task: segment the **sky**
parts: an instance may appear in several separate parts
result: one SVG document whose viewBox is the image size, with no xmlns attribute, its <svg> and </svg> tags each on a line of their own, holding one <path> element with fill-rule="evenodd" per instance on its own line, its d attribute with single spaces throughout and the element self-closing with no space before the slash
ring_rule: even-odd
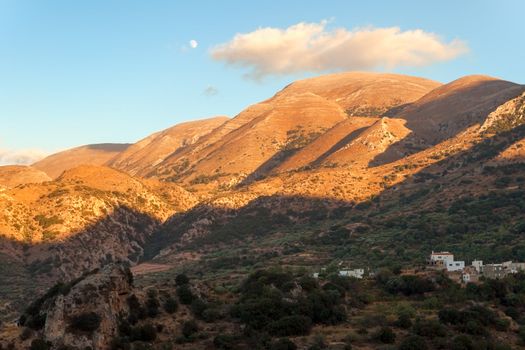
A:
<svg viewBox="0 0 525 350">
<path fill-rule="evenodd" d="M 359 1 L 341 0 L 305 1 L 287 0 L 257 2 L 229 0 L 220 1 L 104 0 L 75 1 L 67 0 L 0 0 L 0 163 L 29 163 L 48 153 L 84 144 L 114 142 L 134 142 L 154 132 L 184 121 L 220 115 L 234 116 L 249 105 L 268 98 L 294 80 L 332 72 L 358 70 L 402 73 L 447 82 L 468 74 L 485 74 L 525 84 L 525 28 L 523 24 L 524 0 L 478 1 Z"/>
</svg>

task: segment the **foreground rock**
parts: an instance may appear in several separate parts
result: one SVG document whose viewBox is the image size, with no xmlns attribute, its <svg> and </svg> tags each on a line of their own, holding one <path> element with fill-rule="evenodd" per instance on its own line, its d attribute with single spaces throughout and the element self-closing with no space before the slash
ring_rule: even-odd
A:
<svg viewBox="0 0 525 350">
<path fill-rule="evenodd" d="M 112 264 L 99 271 L 95 270 L 86 276 L 67 285 L 58 285 L 53 288 L 43 297 L 32 303 L 20 320 L 21 325 L 30 328 L 36 329 L 43 340 L 51 343 L 54 348 L 106 349 L 118 330 L 118 315 L 126 311 L 127 305 L 126 300 L 132 289 L 132 276 L 129 269 L 120 265 Z"/>
</svg>

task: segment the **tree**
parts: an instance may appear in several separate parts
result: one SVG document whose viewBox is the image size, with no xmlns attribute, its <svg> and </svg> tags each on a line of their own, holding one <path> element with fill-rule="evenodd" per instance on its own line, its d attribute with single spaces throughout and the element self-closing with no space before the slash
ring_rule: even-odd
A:
<svg viewBox="0 0 525 350">
<path fill-rule="evenodd" d="M 190 281 L 186 274 L 180 274 L 176 276 L 175 281 L 178 286 L 186 285 L 189 284 Z"/>
<path fill-rule="evenodd" d="M 164 308 L 167 313 L 172 314 L 178 311 L 178 303 L 176 299 L 170 296 L 171 297 L 168 297 L 164 304 Z"/>
<path fill-rule="evenodd" d="M 176 291 L 179 298 L 180 303 L 186 305 L 190 305 L 196 297 L 195 296 L 192 292 L 190 288 L 187 284 L 185 284 L 178 287 Z"/>
<path fill-rule="evenodd" d="M 189 320 L 189 321 L 184 322 L 182 329 L 182 334 L 187 338 L 191 337 L 194 334 L 198 332 L 199 328 L 197 323 L 193 320 Z"/>
</svg>

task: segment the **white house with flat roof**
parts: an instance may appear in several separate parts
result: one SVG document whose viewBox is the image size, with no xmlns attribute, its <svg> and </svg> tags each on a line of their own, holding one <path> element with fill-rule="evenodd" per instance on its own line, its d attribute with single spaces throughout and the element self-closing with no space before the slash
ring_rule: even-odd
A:
<svg viewBox="0 0 525 350">
<path fill-rule="evenodd" d="M 429 263 L 432 265 L 440 265 L 446 262 L 455 260 L 454 259 L 454 255 L 451 253 L 447 251 L 440 252 L 436 252 L 432 251 L 432 252 L 429 259 Z"/>
<path fill-rule="evenodd" d="M 483 269 L 483 261 L 481 260 L 477 260 L 472 261 L 472 265 L 476 270 L 478 273 L 482 273 Z"/>
<path fill-rule="evenodd" d="M 339 273 L 340 276 L 351 277 L 359 279 L 362 279 L 364 275 L 364 269 L 354 269 L 352 270 L 340 270 Z"/>
<path fill-rule="evenodd" d="M 447 271 L 462 271 L 465 267 L 465 262 L 463 261 L 446 261 L 446 267 Z"/>
</svg>

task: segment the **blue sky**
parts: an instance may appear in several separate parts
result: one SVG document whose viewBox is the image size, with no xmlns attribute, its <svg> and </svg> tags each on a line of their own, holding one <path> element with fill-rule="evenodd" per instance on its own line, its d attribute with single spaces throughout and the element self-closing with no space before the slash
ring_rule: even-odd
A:
<svg viewBox="0 0 525 350">
<path fill-rule="evenodd" d="M 264 27 L 285 29 L 300 23 L 320 24 L 326 19 L 325 30 L 399 27 L 401 31 L 421 30 L 427 33 L 436 33 L 445 45 L 458 38 L 469 50 L 452 58 L 430 63 L 424 66 L 399 65 L 366 68 L 421 76 L 446 82 L 468 74 L 486 74 L 525 84 L 525 30 L 522 24 L 525 11 L 525 1 L 366 1 L 267 1 L 256 3 L 245 1 L 174 1 L 92 0 L 88 1 L 52 0 L 0 0 L 0 151 L 18 152 L 33 149 L 49 152 L 84 144 L 107 142 L 133 142 L 153 132 L 183 121 L 217 115 L 233 116 L 250 104 L 269 97 L 294 79 L 322 74 L 307 68 L 267 75 L 259 80 L 245 78 L 251 67 L 242 68 L 212 57 L 211 50 L 221 44 L 230 42 L 237 33 L 249 33 Z M 197 48 L 190 48 L 189 40 L 197 40 Z"/>
</svg>

